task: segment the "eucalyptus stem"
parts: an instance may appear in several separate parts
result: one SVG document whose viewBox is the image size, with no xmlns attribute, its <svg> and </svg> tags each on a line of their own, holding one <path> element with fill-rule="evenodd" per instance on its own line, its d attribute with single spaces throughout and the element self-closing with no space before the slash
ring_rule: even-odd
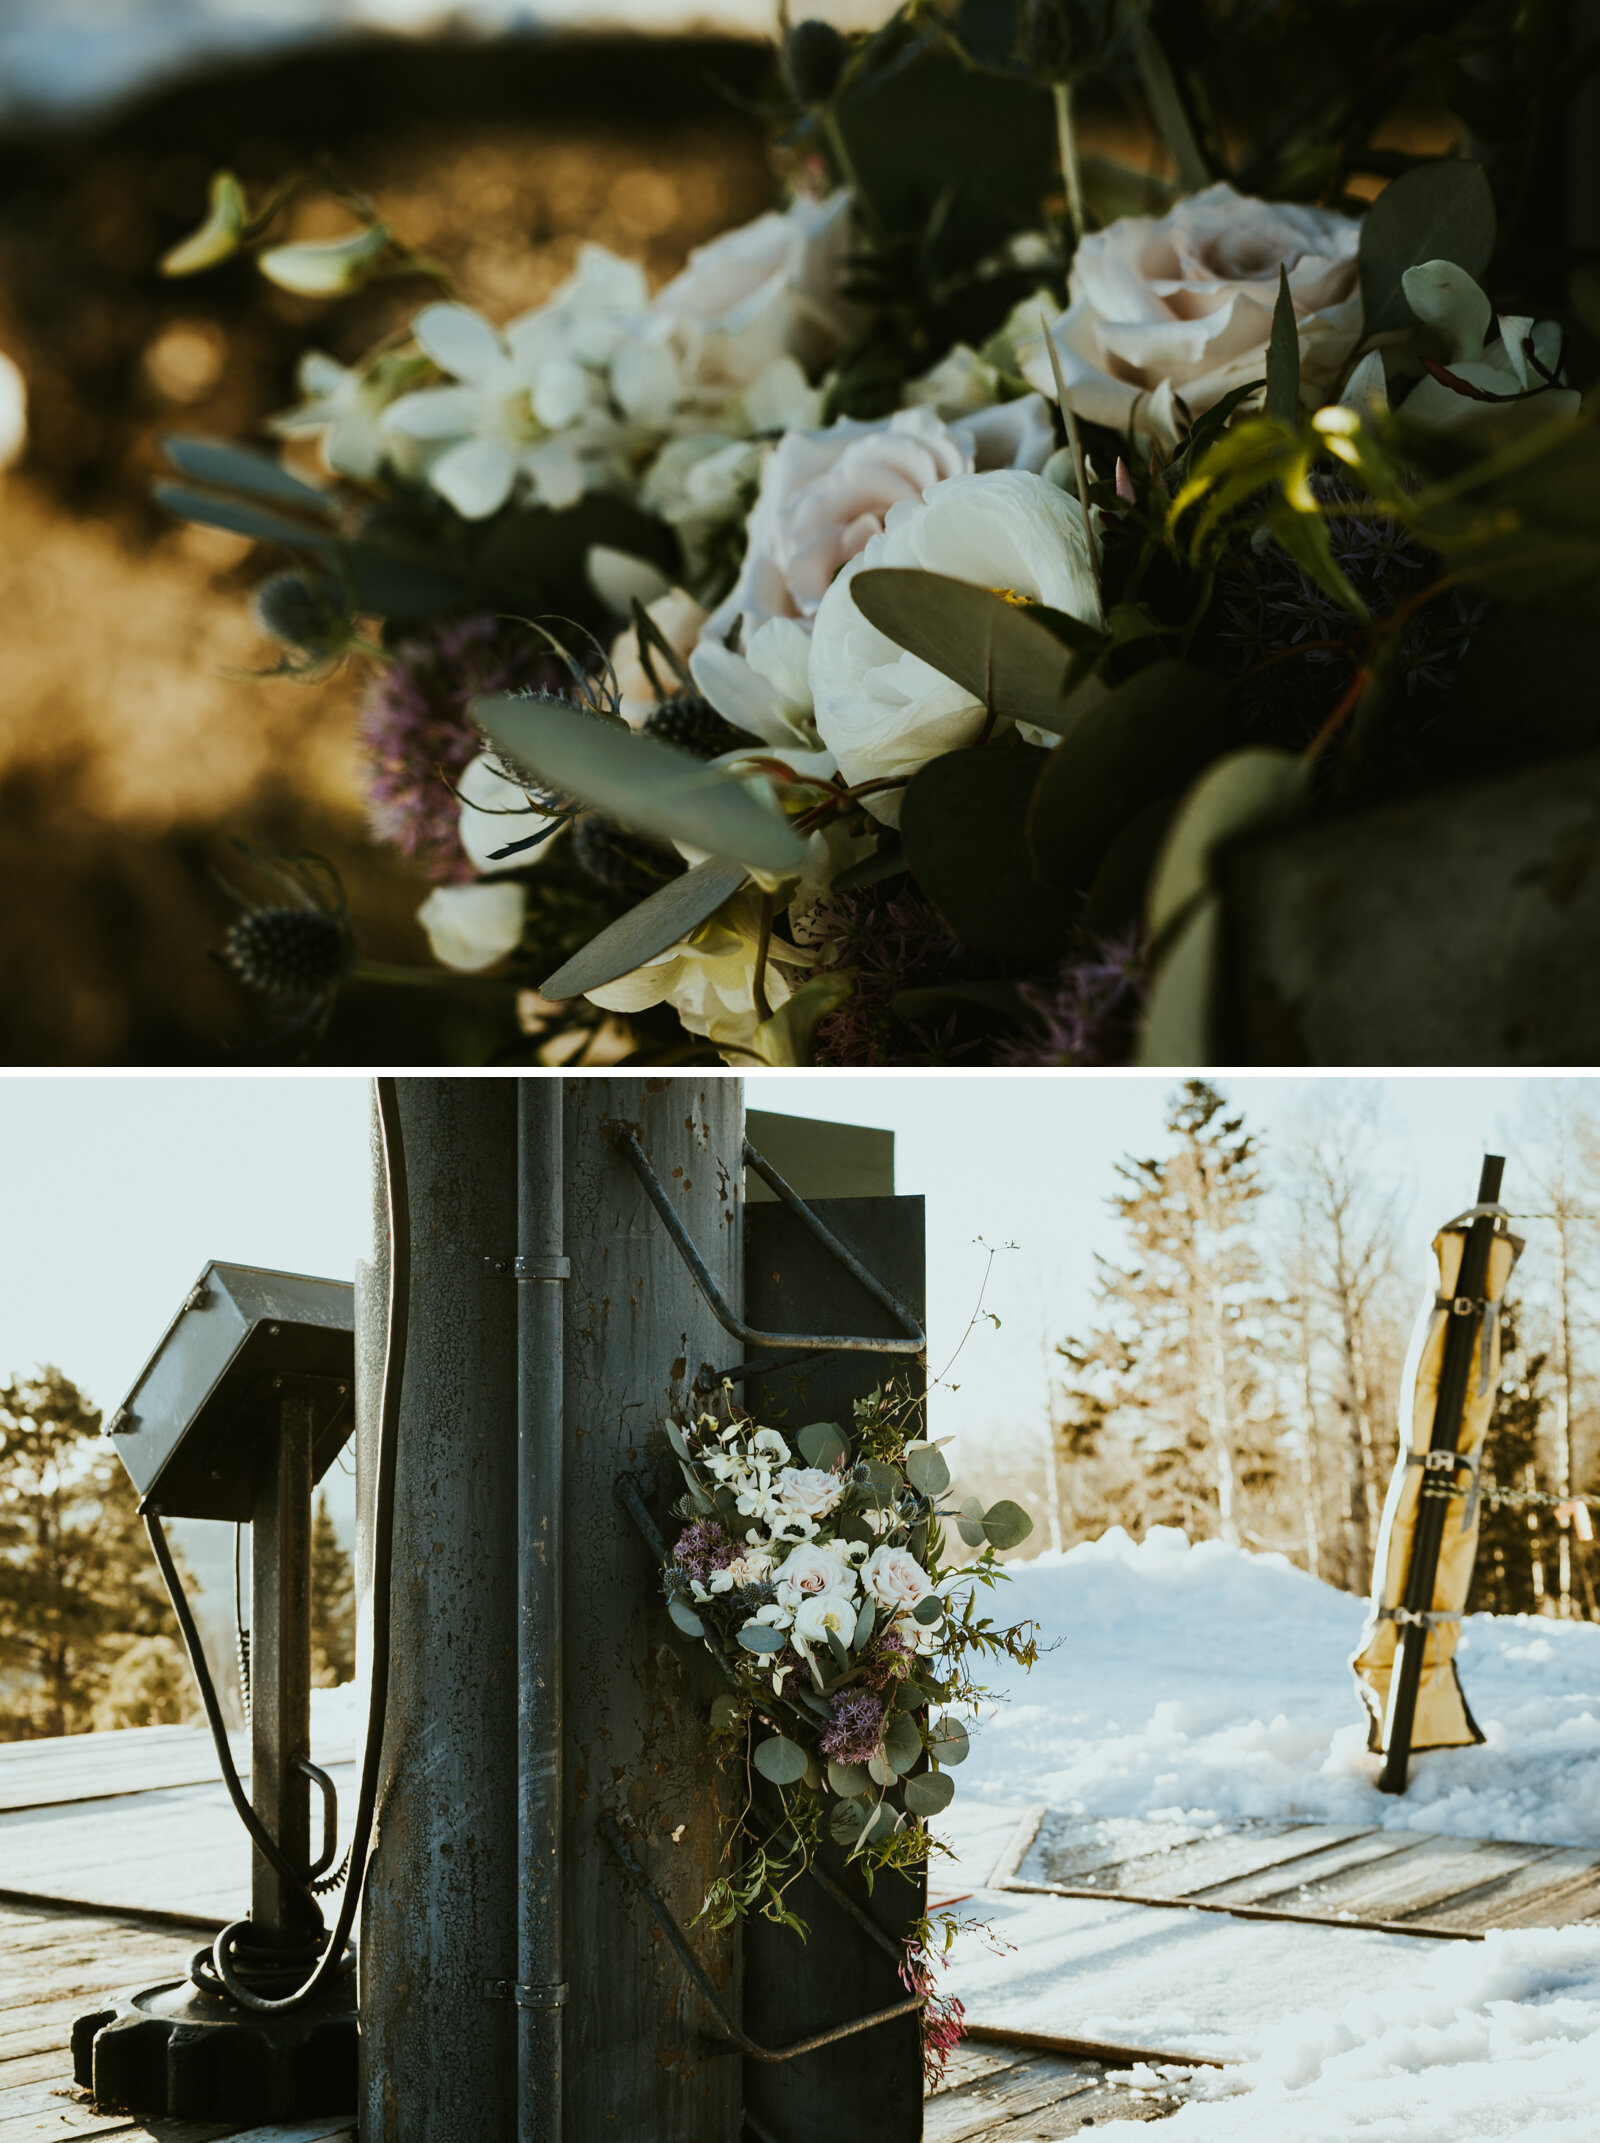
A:
<svg viewBox="0 0 1600 2143">
<path fill-rule="evenodd" d="M 1075 249 L 1086 234 L 1086 216 L 1072 107 L 1073 84 L 1064 78 L 1054 83 L 1053 89 L 1058 149 Z"/>
<path fill-rule="evenodd" d="M 766 989 L 766 972 L 770 950 L 775 896 L 764 892 L 762 899 L 760 930 L 752 986 L 754 1008 L 762 1024 L 771 1018 L 772 1012 Z"/>
</svg>

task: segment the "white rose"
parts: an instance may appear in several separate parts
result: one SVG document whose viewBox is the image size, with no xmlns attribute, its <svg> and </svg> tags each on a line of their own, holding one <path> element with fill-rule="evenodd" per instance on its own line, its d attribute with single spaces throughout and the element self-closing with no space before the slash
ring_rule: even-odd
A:
<svg viewBox="0 0 1600 2143">
<path fill-rule="evenodd" d="M 779 1603 L 797 1610 L 803 1600 L 810 1598 L 853 1598 L 856 1588 L 856 1573 L 843 1559 L 812 1543 L 806 1542 L 794 1548 L 774 1573 Z"/>
<path fill-rule="evenodd" d="M 1177 203 L 1163 218 L 1125 217 L 1079 241 L 1070 272 L 1068 309 L 1051 327 L 1069 403 L 1076 414 L 1120 432 L 1129 430 L 1171 452 L 1181 433 L 1178 397 L 1196 417 L 1235 388 L 1264 376 L 1281 265 L 1286 270 L 1298 324 L 1302 396 L 1312 406 L 1326 399 L 1360 333 L 1362 317 L 1357 277 L 1358 222 L 1331 211 L 1240 196 L 1223 181 Z M 1042 331 L 1018 346 L 1024 374 L 1041 393 L 1055 395 L 1054 375 Z"/>
<path fill-rule="evenodd" d="M 907 778 L 931 758 L 976 743 L 987 716 L 980 700 L 867 623 L 850 596 L 850 584 L 857 570 L 876 567 L 919 568 L 1019 595 L 1097 625 L 1103 620 L 1079 502 L 1040 475 L 1004 469 L 953 478 L 934 487 L 924 502 L 893 507 L 884 530 L 837 577 L 818 610 L 812 642 L 811 673 L 817 730 L 851 785 L 882 777 Z M 899 824 L 900 792 L 893 790 L 864 797 L 865 808 L 888 824 Z M 1031 741 L 1049 741 L 1024 724 L 1021 733 Z"/>
<path fill-rule="evenodd" d="M 861 1569 L 862 1583 L 875 1602 L 892 1616 L 910 1613 L 920 1601 L 933 1594 L 934 1588 L 926 1573 L 907 1549 L 884 1546 L 875 1550 Z"/>
<path fill-rule="evenodd" d="M 743 644 L 766 618 L 813 618 L 836 573 L 879 533 L 896 502 L 921 500 L 932 485 L 983 468 L 1020 467 L 1041 471 L 1055 443 L 1043 398 L 1032 394 L 947 424 L 931 407 L 913 407 L 877 422 L 843 419 L 820 431 L 789 431 L 766 457 L 759 493 L 748 522 L 745 560 L 734 588 L 705 626 L 703 641 L 725 642 L 737 617 L 744 617 Z"/>
<path fill-rule="evenodd" d="M 786 1466 L 778 1475 L 778 1488 L 785 1504 L 813 1519 L 824 1517 L 836 1507 L 844 1491 L 844 1484 L 837 1474 L 817 1468 L 798 1469 Z"/>
<path fill-rule="evenodd" d="M 432 952 L 442 964 L 462 972 L 474 972 L 488 967 L 514 949 L 522 935 L 525 889 L 518 883 L 445 885 L 435 889 L 418 911 L 418 919 L 427 934 Z"/>
<path fill-rule="evenodd" d="M 455 787 L 462 803 L 458 832 L 463 850 L 479 872 L 486 875 L 523 869 L 542 860 L 567 821 L 532 807 L 519 781 L 507 773 L 493 754 L 479 753 L 464 769 Z M 496 852 L 539 833 L 546 836 L 534 845 L 496 860 Z"/>
<path fill-rule="evenodd" d="M 839 292 L 849 240 L 850 194 L 841 188 L 823 202 L 800 196 L 785 213 L 770 212 L 691 251 L 685 269 L 662 289 L 651 308 L 652 324 L 663 324 L 677 348 L 681 379 L 688 388 L 711 394 L 745 389 L 780 359 L 794 360 L 809 370 L 826 360 L 845 338 L 849 316 Z"/>
<path fill-rule="evenodd" d="M 828 1632 L 833 1631 L 847 1646 L 854 1634 L 856 1615 L 852 1604 L 836 1595 L 808 1597 L 797 1609 L 794 1621 L 795 1636 L 813 1644 L 825 1644 Z"/>
</svg>

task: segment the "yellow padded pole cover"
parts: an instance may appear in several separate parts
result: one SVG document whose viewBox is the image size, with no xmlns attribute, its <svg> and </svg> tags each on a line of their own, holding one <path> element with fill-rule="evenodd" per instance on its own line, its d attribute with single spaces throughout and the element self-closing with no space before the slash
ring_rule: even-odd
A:
<svg viewBox="0 0 1600 2143">
<path fill-rule="evenodd" d="M 1369 1721 L 1369 1751 L 1387 1753 L 1387 1713 L 1400 1624 L 1380 1612 L 1402 1603 L 1423 1484 L 1471 1486 L 1466 1470 L 1433 1473 L 1407 1456 L 1428 1451 L 1451 1310 L 1471 1217 L 1464 1216 L 1442 1228 L 1432 1244 L 1439 1276 L 1438 1301 L 1418 1320 L 1403 1376 L 1399 1452 L 1387 1495 L 1375 1555 L 1372 1603 L 1359 1647 L 1350 1662 Z M 1453 1663 L 1461 1626 L 1453 1619 L 1427 1629 L 1411 1744 L 1414 1751 L 1479 1743 L 1484 1739 L 1467 1706 Z M 1499 1306 L 1522 1241 L 1498 1232 L 1490 1246 L 1486 1314 L 1482 1318 L 1456 1446 L 1464 1458 L 1479 1458 L 1493 1409 L 1500 1362 Z M 1478 1539 L 1478 1500 L 1464 1493 L 1453 1498 L 1447 1511 L 1430 1612 L 1460 1615 L 1469 1590 Z"/>
</svg>

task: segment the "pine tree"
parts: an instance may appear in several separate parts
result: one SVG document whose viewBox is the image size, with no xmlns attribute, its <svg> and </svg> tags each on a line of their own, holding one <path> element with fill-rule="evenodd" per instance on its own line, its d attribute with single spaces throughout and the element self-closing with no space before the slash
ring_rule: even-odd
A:
<svg viewBox="0 0 1600 2143">
<path fill-rule="evenodd" d="M 135 1491 L 113 1450 L 98 1439 L 99 1414 L 59 1369 L 48 1367 L 0 1386 L 0 1657 L 7 1665 L 0 1687 L 0 1737 L 56 1735 L 87 1730 L 113 1670 L 134 1639 L 177 1636 L 164 1590 L 137 1515 Z"/>
<path fill-rule="evenodd" d="M 352 1679 L 355 1667 L 355 1611 L 353 1571 L 350 1559 L 338 1541 L 324 1493 L 319 1493 L 314 1512 L 311 1542 L 312 1683 L 317 1687 L 334 1687 Z"/>
<path fill-rule="evenodd" d="M 1518 1345 L 1518 1310 L 1508 1303 L 1502 1317 L 1502 1371 L 1481 1460 L 1482 1478 L 1512 1489 L 1546 1488 L 1539 1462 L 1540 1433 L 1550 1396 L 1541 1388 L 1549 1363 L 1546 1352 L 1523 1354 Z M 1534 1613 L 1543 1610 L 1548 1590 L 1543 1550 L 1550 1519 L 1548 1508 L 1484 1502 L 1481 1507 L 1477 1553 L 1467 1605 L 1467 1612 Z"/>
<path fill-rule="evenodd" d="M 1103 1322 L 1085 1338 L 1065 1341 L 1059 1351 L 1072 1367 L 1066 1406 L 1067 1467 L 1122 1441 L 1141 1462 L 1118 1501 L 1137 1499 L 1138 1515 L 1237 1544 L 1244 1535 L 1245 1502 L 1266 1503 L 1277 1481 L 1276 1403 L 1268 1351 L 1275 1321 L 1250 1229 L 1263 1190 L 1255 1141 L 1218 1089 L 1191 1079 L 1175 1094 L 1165 1123 L 1174 1148 L 1161 1158 L 1124 1158 L 1110 1205 L 1130 1237 L 1128 1263 L 1099 1259 L 1098 1293 Z"/>
</svg>

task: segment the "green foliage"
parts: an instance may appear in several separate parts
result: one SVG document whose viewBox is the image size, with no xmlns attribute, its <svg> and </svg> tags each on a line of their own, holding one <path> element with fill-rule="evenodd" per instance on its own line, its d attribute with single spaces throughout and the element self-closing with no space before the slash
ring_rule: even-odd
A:
<svg viewBox="0 0 1600 2143">
<path fill-rule="evenodd" d="M 111 1446 L 98 1440 L 99 1416 L 61 1371 L 48 1367 L 0 1386 L 0 1660 L 0 1739 L 88 1731 L 96 1703 L 108 1697 L 111 1677 L 139 1639 L 175 1637 L 169 1605 L 137 1514 L 135 1493 Z M 116 1701 L 129 1701 L 130 1678 L 155 1687 L 157 1656 L 145 1653 L 126 1670 Z"/>
<path fill-rule="evenodd" d="M 541 984 L 542 993 L 553 999 L 574 998 L 630 972 L 682 939 L 708 919 L 748 881 L 746 866 L 713 857 L 666 883 L 594 937 Z"/>
<path fill-rule="evenodd" d="M 962 944 L 1040 964 L 1064 947 L 1071 928 L 1071 912 L 1054 889 L 1038 879 L 1026 836 L 1030 809 L 1046 758 L 1032 747 L 1018 745 L 948 753 L 921 766 L 905 790 L 900 821 L 904 854 L 918 879 Z"/>
<path fill-rule="evenodd" d="M 1494 250 L 1496 219 L 1491 189 L 1481 166 L 1468 162 L 1439 161 L 1422 164 L 1391 181 L 1362 220 L 1359 259 L 1364 338 L 1416 324 L 1402 286 L 1406 270 L 1437 259 L 1452 262 L 1477 280 L 1483 276 Z"/>
</svg>

